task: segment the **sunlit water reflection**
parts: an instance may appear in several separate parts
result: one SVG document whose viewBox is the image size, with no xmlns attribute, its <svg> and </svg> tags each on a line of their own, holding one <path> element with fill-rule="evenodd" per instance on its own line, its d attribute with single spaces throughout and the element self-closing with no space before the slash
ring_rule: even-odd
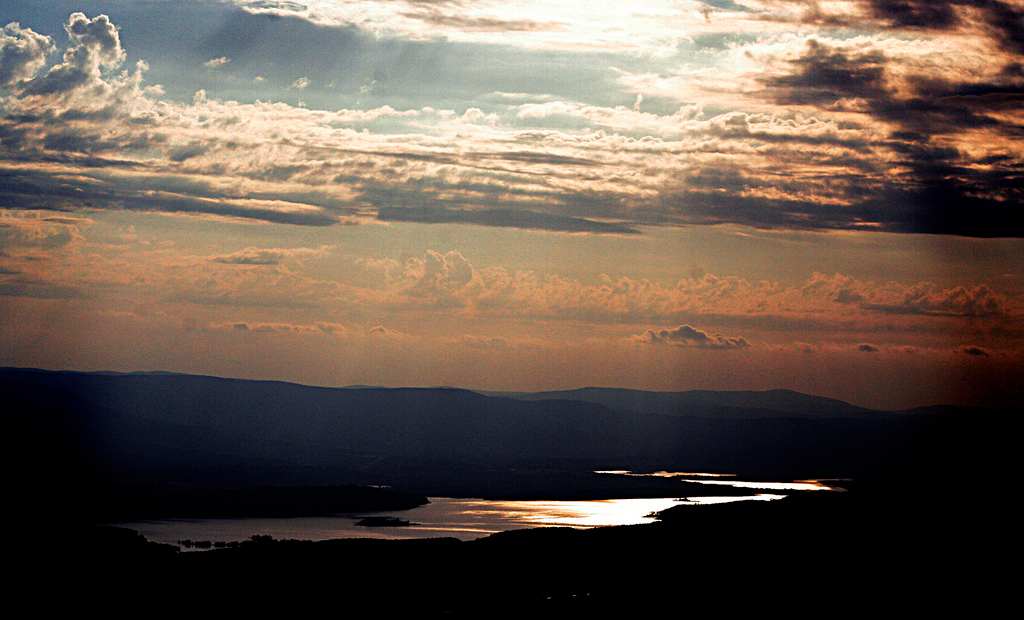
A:
<svg viewBox="0 0 1024 620">
<path fill-rule="evenodd" d="M 579 501 L 511 501 L 433 497 L 429 504 L 409 510 L 371 513 L 378 516 L 390 516 L 413 522 L 405 527 L 363 527 L 355 524 L 365 515 L 347 515 L 299 518 L 184 519 L 126 523 L 121 525 L 138 531 L 151 540 L 173 544 L 183 540 L 223 541 L 228 542 L 245 540 L 256 534 L 265 534 L 281 539 L 320 540 L 342 538 L 400 539 L 450 537 L 471 540 L 499 532 L 523 528 L 556 526 L 580 528 L 642 524 L 655 521 L 654 514 L 677 505 L 699 506 L 744 501 L 770 501 L 786 497 L 778 491 L 830 491 L 843 489 L 817 480 L 782 482 L 736 480 L 734 474 L 666 471 L 639 473 L 623 470 L 607 470 L 594 473 L 607 475 L 670 478 L 703 485 L 726 486 L 751 491 L 746 495 L 614 499 Z"/>
<path fill-rule="evenodd" d="M 593 473 L 599 474 L 635 477 L 650 477 L 679 479 L 680 481 L 705 485 L 722 486 L 745 489 L 775 491 L 846 491 L 842 487 L 828 484 L 832 480 L 800 480 L 785 482 L 735 480 L 735 474 L 722 473 L 680 472 L 660 471 L 645 473 L 639 473 L 626 470 L 598 470 Z"/>
<path fill-rule="evenodd" d="M 533 527 L 559 526 L 580 528 L 651 523 L 655 520 L 653 513 L 681 504 L 700 505 L 749 500 L 778 500 L 782 495 L 758 494 L 753 496 L 719 497 L 615 499 L 586 501 L 508 501 L 433 497 L 427 505 L 404 511 L 378 512 L 373 515 L 400 517 L 414 524 L 406 527 L 369 528 L 355 525 L 361 515 L 299 518 L 183 519 L 126 523 L 120 525 L 140 532 L 150 540 L 174 544 L 181 540 L 236 541 L 245 540 L 256 534 L 268 534 L 274 537 L 313 540 L 352 538 L 398 539 L 448 537 L 470 540 L 503 531 Z"/>
</svg>

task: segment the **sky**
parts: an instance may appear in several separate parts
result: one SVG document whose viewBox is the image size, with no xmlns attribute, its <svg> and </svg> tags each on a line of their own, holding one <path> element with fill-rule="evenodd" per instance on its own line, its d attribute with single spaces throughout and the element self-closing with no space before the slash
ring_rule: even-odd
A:
<svg viewBox="0 0 1024 620">
<path fill-rule="evenodd" d="M 641 2 L 530 0 L 129 0 L 94 2 L 2 0 L 0 9 L 0 365 L 89 370 L 163 370 L 330 385 L 450 385 L 489 390 L 538 390 L 600 385 L 662 390 L 790 388 L 884 409 L 946 403 L 995 405 L 1020 402 L 1024 355 L 1024 2 L 1017 0 L 652 0 Z"/>
</svg>

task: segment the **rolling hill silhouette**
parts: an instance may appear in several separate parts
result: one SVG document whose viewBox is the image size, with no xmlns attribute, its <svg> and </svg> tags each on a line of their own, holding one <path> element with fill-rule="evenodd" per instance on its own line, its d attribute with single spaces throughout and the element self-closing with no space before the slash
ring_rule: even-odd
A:
<svg viewBox="0 0 1024 620">
<path fill-rule="evenodd" d="M 572 390 L 525 393 L 488 392 L 489 394 L 531 401 L 558 400 L 571 400 L 599 404 L 619 411 L 650 413 L 666 415 L 699 417 L 706 416 L 752 419 L 770 417 L 829 418 L 833 419 L 843 416 L 861 416 L 875 411 L 838 400 L 781 389 L 761 391 L 722 391 L 696 390 L 677 392 L 661 392 L 613 388 L 588 387 Z"/>
<path fill-rule="evenodd" d="M 42 502 L 59 490 L 72 495 L 89 495 L 88 490 L 174 484 L 216 486 L 383 484 L 422 494 L 493 497 L 608 497 L 667 493 L 660 480 L 612 480 L 589 473 L 595 469 L 722 471 L 769 478 L 875 477 L 898 472 L 917 473 L 979 462 L 992 451 L 991 422 L 1000 413 L 939 408 L 919 415 L 872 412 L 838 401 L 784 391 L 655 393 L 591 388 L 564 392 L 497 396 L 450 388 L 324 388 L 285 383 L 162 373 L 89 373 L 2 369 L 0 386 L 8 397 L 5 420 L 9 433 L 7 456 L 22 474 L 18 483 Z"/>
</svg>

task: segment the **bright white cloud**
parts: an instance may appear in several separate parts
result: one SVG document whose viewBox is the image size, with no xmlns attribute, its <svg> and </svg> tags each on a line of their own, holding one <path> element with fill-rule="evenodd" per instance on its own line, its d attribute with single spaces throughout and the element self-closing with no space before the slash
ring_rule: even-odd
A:
<svg viewBox="0 0 1024 620">
<path fill-rule="evenodd" d="M 224 56 L 213 58 L 203 63 L 204 66 L 210 69 L 216 69 L 224 66 L 230 63 L 231 59 Z"/>
<path fill-rule="evenodd" d="M 11 85 L 31 78 L 45 65 L 47 57 L 55 50 L 52 39 L 47 36 L 39 34 L 28 28 L 22 28 L 18 22 L 12 22 L 3 27 L 0 31 L 0 87 Z"/>
</svg>

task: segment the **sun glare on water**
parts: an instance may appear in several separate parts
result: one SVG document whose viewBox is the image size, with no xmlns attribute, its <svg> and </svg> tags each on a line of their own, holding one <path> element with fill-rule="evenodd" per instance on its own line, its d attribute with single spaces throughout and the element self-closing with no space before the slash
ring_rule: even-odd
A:
<svg viewBox="0 0 1024 620">
<path fill-rule="evenodd" d="M 679 500 L 668 498 L 646 498 L 644 499 L 613 499 L 592 501 L 513 501 L 499 502 L 496 508 L 500 510 L 507 519 L 521 522 L 527 525 L 557 525 L 573 527 L 590 527 L 641 524 L 655 521 L 653 514 L 678 504 Z"/>
</svg>

